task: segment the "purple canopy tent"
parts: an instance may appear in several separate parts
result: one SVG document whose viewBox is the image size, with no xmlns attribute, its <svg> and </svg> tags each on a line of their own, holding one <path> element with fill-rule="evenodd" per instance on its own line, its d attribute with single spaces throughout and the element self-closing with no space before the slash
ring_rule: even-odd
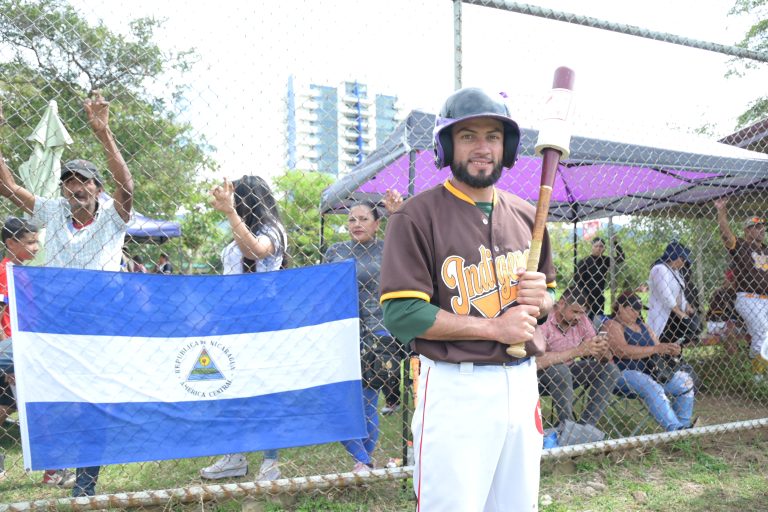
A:
<svg viewBox="0 0 768 512">
<path fill-rule="evenodd" d="M 720 196 L 742 192 L 757 192 L 768 189 L 768 155 L 739 149 L 715 142 L 708 144 L 700 151 L 693 152 L 574 136 L 571 142 L 571 156 L 560 165 L 551 201 L 550 221 L 575 222 L 612 216 L 646 213 L 662 209 L 690 207 L 707 203 Z M 435 115 L 413 110 L 383 144 L 350 172 L 325 190 L 321 199 L 321 213 L 344 212 L 350 203 L 362 199 L 370 199 L 377 203 L 388 188 L 398 189 L 406 198 L 439 184 L 449 176 L 450 169 L 436 170 L 432 149 L 432 131 Z M 533 154 L 538 132 L 530 129 L 521 129 L 520 158 L 514 167 L 505 171 L 497 186 L 532 202 L 536 201 L 540 179 L 540 159 Z"/>
<path fill-rule="evenodd" d="M 570 157 L 560 164 L 552 196 L 549 215 L 549 221 L 573 223 L 574 243 L 574 267 L 576 263 L 576 222 L 620 215 L 648 214 L 662 210 L 674 210 L 677 215 L 696 215 L 714 199 L 726 195 L 765 192 L 768 187 L 768 155 L 737 148 L 716 142 L 697 143 L 696 151 L 690 151 L 575 136 L 571 140 Z M 363 161 L 323 192 L 321 199 L 321 247 L 326 213 L 346 213 L 350 204 L 365 198 L 379 204 L 386 189 L 396 189 L 406 198 L 443 182 L 450 176 L 450 169 L 435 169 L 433 150 L 433 131 L 435 115 L 413 110 L 383 143 Z M 537 198 L 540 181 L 540 159 L 535 156 L 534 146 L 538 136 L 538 131 L 522 128 L 519 158 L 513 168 L 505 170 L 497 186 L 534 203 Z"/>
</svg>

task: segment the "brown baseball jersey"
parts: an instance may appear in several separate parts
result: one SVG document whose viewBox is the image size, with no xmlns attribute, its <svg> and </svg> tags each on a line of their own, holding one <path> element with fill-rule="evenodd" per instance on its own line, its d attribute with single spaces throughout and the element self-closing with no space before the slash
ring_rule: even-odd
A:
<svg viewBox="0 0 768 512">
<path fill-rule="evenodd" d="M 736 285 L 736 290 L 740 292 L 746 292 L 764 295 L 768 295 L 768 248 L 765 244 L 756 242 L 747 242 L 743 239 L 737 237 L 734 248 L 730 249 L 730 254 L 732 255 L 731 268 L 734 274 Z"/>
<path fill-rule="evenodd" d="M 526 267 L 534 222 L 535 208 L 515 195 L 494 188 L 493 210 L 489 219 L 473 201 L 447 181 L 442 185 L 424 192 L 406 202 L 388 221 L 381 271 L 382 301 L 399 298 L 419 298 L 427 301 L 450 313 L 488 318 L 495 317 L 508 308 L 516 305 L 518 277 L 514 270 Z M 507 345 L 495 341 L 477 340 L 436 341 L 417 338 L 412 343 L 413 350 L 433 360 L 451 362 L 500 362 L 513 360 L 505 351 Z M 539 267 L 539 271 L 545 274 L 549 288 L 555 286 L 555 274 L 548 236 L 545 232 Z"/>
</svg>

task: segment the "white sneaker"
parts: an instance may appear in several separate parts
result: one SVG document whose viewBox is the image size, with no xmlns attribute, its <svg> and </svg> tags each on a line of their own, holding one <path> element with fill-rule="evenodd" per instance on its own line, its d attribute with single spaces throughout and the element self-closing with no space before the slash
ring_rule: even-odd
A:
<svg viewBox="0 0 768 512">
<path fill-rule="evenodd" d="M 361 462 L 357 462 L 354 466 L 352 470 L 352 473 L 356 474 L 365 473 L 369 472 L 373 470 L 373 467 L 367 464 Z"/>
<path fill-rule="evenodd" d="M 279 469 L 279 463 L 277 459 L 264 459 L 260 468 L 258 478 L 257 476 L 257 481 L 271 481 L 279 479 L 281 477 L 281 473 Z"/>
<path fill-rule="evenodd" d="M 205 479 L 218 479 L 232 477 L 238 477 L 246 475 L 248 471 L 248 464 L 247 460 L 243 454 L 230 454 L 223 456 L 211 465 L 200 470 L 201 477 Z"/>
<path fill-rule="evenodd" d="M 76 481 L 76 474 L 67 469 L 60 469 L 58 470 L 45 470 L 43 476 L 42 483 L 51 486 L 56 486 L 64 488 L 73 488 Z"/>
</svg>

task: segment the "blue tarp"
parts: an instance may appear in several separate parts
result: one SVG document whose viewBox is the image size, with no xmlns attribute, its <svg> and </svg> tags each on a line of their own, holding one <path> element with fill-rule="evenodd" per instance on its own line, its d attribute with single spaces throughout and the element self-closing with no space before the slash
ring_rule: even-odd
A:
<svg viewBox="0 0 768 512">
<path fill-rule="evenodd" d="M 127 236 L 138 242 L 151 240 L 161 243 L 165 241 L 169 238 L 181 237 L 181 228 L 180 223 L 172 221 L 166 221 L 150 218 L 135 212 L 128 226 Z"/>
</svg>

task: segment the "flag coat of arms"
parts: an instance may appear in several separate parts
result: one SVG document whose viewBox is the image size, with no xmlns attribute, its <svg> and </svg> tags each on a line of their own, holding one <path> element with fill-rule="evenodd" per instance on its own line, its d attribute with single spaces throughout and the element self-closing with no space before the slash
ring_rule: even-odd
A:
<svg viewBox="0 0 768 512">
<path fill-rule="evenodd" d="M 36 470 L 182 458 L 326 443 L 365 437 L 359 353 L 359 321 L 354 262 L 350 261 L 275 272 L 225 276 L 176 276 L 14 266 L 9 281 L 17 393 L 25 468 Z"/>
</svg>

